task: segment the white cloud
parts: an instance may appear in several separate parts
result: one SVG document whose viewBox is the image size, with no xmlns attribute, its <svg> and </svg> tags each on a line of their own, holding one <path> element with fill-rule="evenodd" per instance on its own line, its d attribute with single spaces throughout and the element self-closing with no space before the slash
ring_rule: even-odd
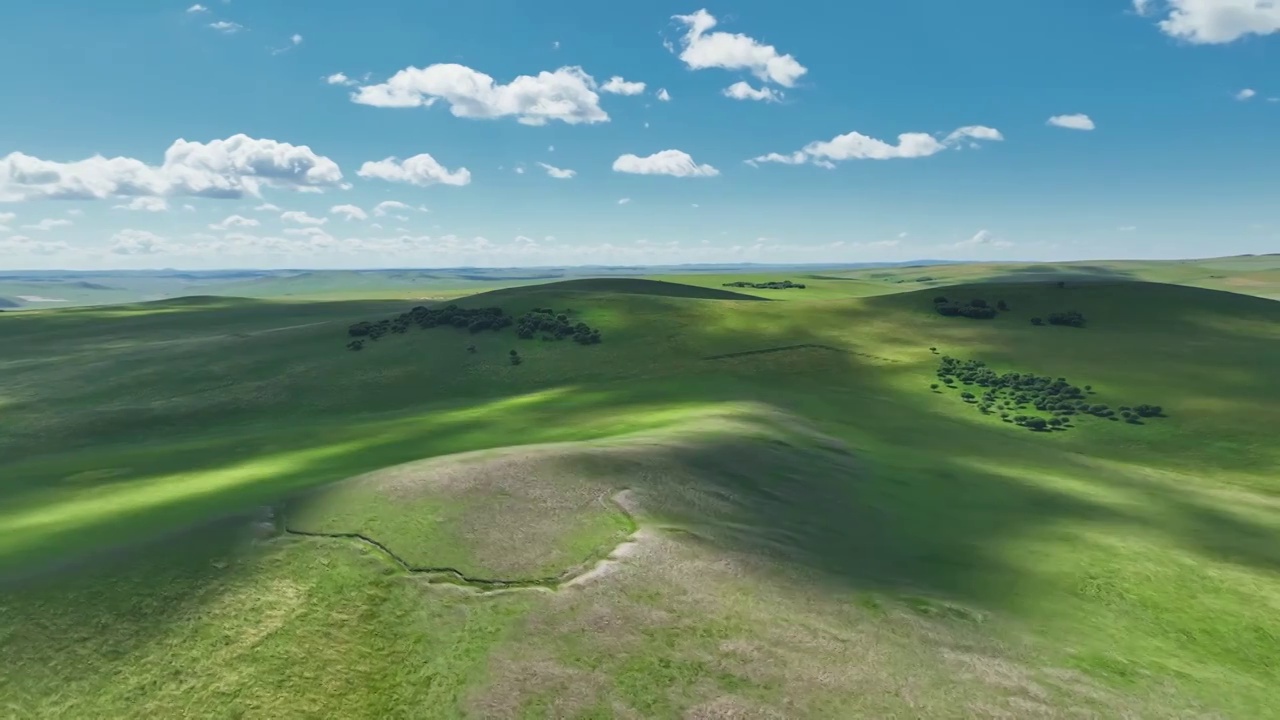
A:
<svg viewBox="0 0 1280 720">
<path fill-rule="evenodd" d="M 307 225 L 322 225 L 328 222 L 328 218 L 310 216 L 306 211 L 287 211 L 281 214 L 280 219 L 283 221 Z"/>
<path fill-rule="evenodd" d="M 975 125 L 973 126 L 965 126 L 957 129 L 948 134 L 944 140 L 944 144 L 949 146 L 965 139 L 992 141 L 1001 141 L 1005 138 L 999 130 L 985 126 Z"/>
<path fill-rule="evenodd" d="M 552 46 L 553 50 L 556 50 L 560 49 L 561 45 L 560 41 L 557 40 L 552 42 Z"/>
<path fill-rule="evenodd" d="M 73 208 L 66 211 L 67 215 L 76 217 L 84 215 L 84 210 L 77 208 Z"/>
<path fill-rule="evenodd" d="M 68 250 L 69 246 L 65 241 L 57 240 L 39 240 L 23 235 L 13 235 L 4 240 L 0 240 L 0 251 L 4 251 L 5 255 L 54 255 Z"/>
<path fill-rule="evenodd" d="M 324 79 L 327 84 L 334 85 L 350 86 L 358 84 L 356 83 L 358 82 L 350 78 L 341 72 L 337 72 L 326 77 Z"/>
<path fill-rule="evenodd" d="M 168 204 L 166 200 L 160 197 L 148 196 L 142 196 L 134 198 L 127 203 L 111 206 L 115 209 L 122 209 L 134 211 L 161 212 L 168 210 Z"/>
<path fill-rule="evenodd" d="M 226 230 L 232 227 L 254 227 L 261 224 L 257 219 L 249 218 L 239 215 L 232 215 L 217 223 L 209 224 L 209 228 L 215 230 Z"/>
<path fill-rule="evenodd" d="M 746 163 L 754 165 L 757 163 L 764 162 L 795 165 L 807 162 L 811 158 L 802 151 L 797 151 L 790 154 L 782 154 L 773 152 L 747 160 Z"/>
<path fill-rule="evenodd" d="M 610 118 L 600 106 L 594 79 L 579 67 L 566 65 L 552 72 L 544 71 L 535 76 L 523 75 L 504 85 L 497 82 L 490 76 L 459 64 L 435 64 L 425 68 L 409 67 L 398 72 L 385 82 L 358 88 L 351 96 L 352 102 L 380 107 L 411 107 L 430 106 L 440 99 L 448 104 L 454 116 L 468 118 L 494 118 L 514 116 L 522 124 L 540 126 L 553 119 L 570 124 L 605 122 Z"/>
<path fill-rule="evenodd" d="M 17 217 L 16 213 L 10 212 L 0 212 L 0 231 L 8 231 L 9 229 L 5 224 L 12 222 Z"/>
<path fill-rule="evenodd" d="M 1145 16 L 1164 16 L 1157 24 L 1161 31 L 1170 36 L 1196 44 L 1221 44 L 1233 42 L 1249 35 L 1265 36 L 1280 31 L 1280 4 L 1272 0 L 1134 0 L 1134 7 L 1138 14 Z"/>
<path fill-rule="evenodd" d="M 780 54 L 774 46 L 761 43 L 743 34 L 720 32 L 707 32 L 717 25 L 717 20 L 703 8 L 690 15 L 677 15 L 672 18 L 688 26 L 687 30 L 681 41 L 683 48 L 678 57 L 691 69 L 721 68 L 728 70 L 748 70 L 759 79 L 787 87 L 793 87 L 795 82 L 808 71 L 791 54 Z"/>
<path fill-rule="evenodd" d="M 43 231 L 48 231 L 60 227 L 64 227 L 72 225 L 72 221 L 59 218 L 55 219 L 51 218 L 41 219 L 38 223 L 22 225 L 22 229 L 27 229 Z"/>
<path fill-rule="evenodd" d="M 243 29 L 243 26 L 237 23 L 223 20 L 210 23 L 208 27 L 224 34 L 234 34 Z"/>
<path fill-rule="evenodd" d="M 982 229 L 969 239 L 955 243 L 952 247 L 959 248 L 992 247 L 1011 247 L 1012 243 L 1000 239 L 988 230 Z"/>
<path fill-rule="evenodd" d="M 513 168 L 513 171 L 517 174 L 525 174 L 525 167 L 522 165 L 518 165 Z"/>
<path fill-rule="evenodd" d="M 640 157 L 633 154 L 625 154 L 617 158 L 611 168 L 617 172 L 648 175 L 668 175 L 678 177 L 710 177 L 719 175 L 719 171 L 711 165 L 698 165 L 688 153 L 674 149 L 667 149 L 645 157 Z"/>
<path fill-rule="evenodd" d="M 538 165 L 545 169 L 548 175 L 553 178 L 560 179 L 568 179 L 572 178 L 576 175 L 576 171 L 569 169 L 563 169 L 555 167 L 546 163 L 539 162 Z"/>
<path fill-rule="evenodd" d="M 283 234 L 295 237 L 302 237 L 314 242 L 332 242 L 335 238 L 319 226 L 309 226 L 298 228 L 284 228 Z"/>
<path fill-rule="evenodd" d="M 617 204 L 622 205 L 629 204 L 632 200 L 628 197 L 623 197 L 625 198 L 620 198 L 617 202 Z"/>
<path fill-rule="evenodd" d="M 855 132 L 840 135 L 828 141 L 817 141 L 810 143 L 800 150 L 788 154 L 770 153 L 752 158 L 746 162 L 752 165 L 763 162 L 799 165 L 808 162 L 830 169 L 835 161 L 871 159 L 876 160 L 918 158 L 930 156 L 964 142 L 981 140 L 996 141 L 1003 140 L 1003 135 L 997 129 L 976 125 L 962 127 L 950 133 L 941 141 L 927 133 L 902 133 L 897 138 L 897 143 L 893 144 Z"/>
<path fill-rule="evenodd" d="M 203 13 L 208 12 L 208 8 L 202 5 L 197 3 L 187 8 L 186 12 L 192 14 Z"/>
<path fill-rule="evenodd" d="M 600 91 L 608 93 L 629 96 L 637 95 L 643 93 L 646 88 L 646 83 L 642 82 L 630 82 L 619 76 L 613 76 L 607 82 L 600 86 Z"/>
<path fill-rule="evenodd" d="M 1250 88 L 1244 88 L 1234 95 L 1236 100 L 1245 101 L 1250 99 L 1256 96 L 1256 91 Z"/>
<path fill-rule="evenodd" d="M 73 162 L 50 162 L 17 151 L 0 158 L 0 202 L 36 199 L 101 199 L 112 197 L 167 196 L 181 195 L 223 198 L 238 198 L 247 195 L 257 196 L 264 187 L 316 191 L 338 185 L 343 176 L 337 164 L 327 157 L 315 154 L 310 148 L 237 134 L 226 139 L 219 139 L 206 143 L 177 140 L 166 150 L 162 165 L 151 166 L 138 159 L 124 157 L 106 158 L 100 155 Z"/>
<path fill-rule="evenodd" d="M 768 87 L 755 88 L 745 81 L 739 81 L 722 90 L 722 94 L 728 97 L 739 100 L 750 100 L 770 102 L 776 102 L 782 99 L 783 93 Z"/>
<path fill-rule="evenodd" d="M 303 37 L 299 34 L 296 33 L 290 36 L 288 45 L 280 48 L 271 48 L 271 55 L 278 55 L 290 51 L 303 43 Z"/>
<path fill-rule="evenodd" d="M 1093 120 L 1086 114 L 1070 114 L 1053 116 L 1048 119 L 1047 124 L 1057 127 L 1076 130 L 1089 131 L 1094 130 L 1096 126 Z"/>
<path fill-rule="evenodd" d="M 194 206 L 190 204 L 182 204 L 182 210 L 190 212 L 197 210 Z"/>
<path fill-rule="evenodd" d="M 332 206 L 329 210 L 329 214 L 340 214 L 344 216 L 346 220 L 364 220 L 368 218 L 367 214 L 364 210 L 357 206 L 349 204 Z"/>
<path fill-rule="evenodd" d="M 400 201 L 389 200 L 378 203 L 373 210 L 374 215 L 378 217 L 383 217 L 393 210 L 405 210 L 410 209 L 410 206 Z"/>
<path fill-rule="evenodd" d="M 109 249 L 111 253 L 123 255 L 145 255 L 161 253 L 168 249 L 168 243 L 166 239 L 149 231 L 130 229 L 124 229 L 112 235 Z"/>
<path fill-rule="evenodd" d="M 471 175 L 468 169 L 461 167 L 454 171 L 450 171 L 435 160 L 430 154 L 422 153 L 401 161 L 393 156 L 379 161 L 369 161 L 364 163 L 357 173 L 360 177 L 380 179 L 391 182 L 403 182 L 421 186 L 440 184 L 456 186 L 464 186 L 470 183 Z"/>
<path fill-rule="evenodd" d="M 657 91 L 656 96 L 659 101 L 668 102 L 672 99 L 666 88 L 661 88 Z M 646 125 L 647 128 L 647 122 Z"/>
<path fill-rule="evenodd" d="M 253 210 L 261 212 L 279 212 L 281 208 L 272 203 L 266 202 L 254 207 Z"/>
<path fill-rule="evenodd" d="M 901 239 L 908 237 L 909 233 L 907 231 L 903 231 L 899 233 L 898 233 L 897 237 Z"/>
<path fill-rule="evenodd" d="M 1121 226 L 1117 228 L 1118 231 L 1125 232 L 1132 232 L 1137 230 L 1136 226 L 1129 225 L 1127 226 Z"/>
</svg>

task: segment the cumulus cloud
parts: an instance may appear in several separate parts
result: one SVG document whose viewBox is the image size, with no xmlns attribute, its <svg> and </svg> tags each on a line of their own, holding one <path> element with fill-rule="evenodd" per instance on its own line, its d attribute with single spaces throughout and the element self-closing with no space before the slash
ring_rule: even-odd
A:
<svg viewBox="0 0 1280 720">
<path fill-rule="evenodd" d="M 690 70 L 717 68 L 729 70 L 747 70 L 761 80 L 791 88 L 808 70 L 791 55 L 779 53 L 774 46 L 761 43 L 743 34 L 709 31 L 717 25 L 717 19 L 703 8 L 690 15 L 677 15 L 672 18 L 685 25 L 686 31 L 680 42 L 682 49 L 678 56 Z"/>
<path fill-rule="evenodd" d="M 433 64 L 425 68 L 409 67 L 396 73 L 384 83 L 362 86 L 351 94 L 352 102 L 379 107 L 425 107 L 444 100 L 454 116 L 468 118 L 488 118 L 514 117 L 522 124 L 540 126 L 554 120 L 570 124 L 605 122 L 610 118 L 600 106 L 595 80 L 580 67 L 568 66 L 552 71 L 544 71 L 535 76 L 521 75 L 506 84 L 497 83 L 493 77 L 459 64 Z"/>
<path fill-rule="evenodd" d="M 222 20 L 211 23 L 207 26 L 213 29 L 224 34 L 234 34 L 243 29 L 243 26 L 234 22 Z"/>
<path fill-rule="evenodd" d="M 617 204 L 622 205 L 629 204 L 632 200 L 628 197 L 623 197 L 625 198 L 620 198 L 617 202 Z"/>
<path fill-rule="evenodd" d="M 208 12 L 208 8 L 202 5 L 197 3 L 187 8 L 186 12 L 191 14 L 195 14 Z"/>
<path fill-rule="evenodd" d="M 364 220 L 368 218 L 368 214 L 364 210 L 357 206 L 349 204 L 337 205 L 330 208 L 329 213 L 334 214 L 343 215 L 346 220 Z"/>
<path fill-rule="evenodd" d="M 333 85 L 350 86 L 355 85 L 358 83 L 341 72 L 338 72 L 325 77 L 324 79 L 327 84 Z"/>
<path fill-rule="evenodd" d="M 382 217 L 395 210 L 406 210 L 411 209 L 409 205 L 399 201 L 390 200 L 380 202 L 374 207 L 373 212 L 375 216 Z"/>
<path fill-rule="evenodd" d="M 722 94 L 728 97 L 739 100 L 751 100 L 769 102 L 776 102 L 782 99 L 783 93 L 768 87 L 755 88 L 745 81 L 739 81 L 722 90 Z"/>
<path fill-rule="evenodd" d="M 209 224 L 209 228 L 215 230 L 226 230 L 232 227 L 254 227 L 260 225 L 260 222 L 256 219 L 246 217 L 238 215 L 232 215 L 219 222 L 215 223 Z"/>
<path fill-rule="evenodd" d="M 163 252 L 169 247 L 166 239 L 149 231 L 130 229 L 123 229 L 113 235 L 109 247 L 111 253 L 122 255 L 149 255 Z"/>
<path fill-rule="evenodd" d="M 619 76 L 613 76 L 611 79 L 599 87 L 602 92 L 627 96 L 637 95 L 643 93 L 646 88 L 646 83 L 642 82 L 630 82 Z"/>
<path fill-rule="evenodd" d="M 1082 114 L 1067 114 L 1050 117 L 1047 122 L 1048 125 L 1069 129 L 1087 131 L 1094 130 L 1096 126 L 1094 122 L 1088 115 Z"/>
<path fill-rule="evenodd" d="M 138 159 L 123 157 L 107 158 L 99 155 L 73 162 L 48 161 L 16 151 L 0 158 L 0 202 L 39 199 L 102 199 L 110 197 L 171 196 L 197 196 L 219 198 L 237 198 L 247 195 L 258 196 L 262 188 L 271 187 L 301 191 L 318 191 L 338 185 L 343 177 L 338 165 L 327 157 L 316 154 L 310 148 L 237 134 L 226 139 L 219 139 L 206 143 L 177 140 L 166 151 L 161 166 L 151 166 Z"/>
<path fill-rule="evenodd" d="M 993 233 L 983 228 L 970 238 L 966 240 L 955 243 L 953 247 L 960 248 L 999 247 L 1011 247 L 1012 243 L 997 238 Z"/>
<path fill-rule="evenodd" d="M 72 221 L 60 218 L 48 218 L 40 220 L 36 223 L 24 225 L 20 226 L 24 229 L 43 231 L 48 231 L 60 227 L 64 227 L 72 225 Z"/>
<path fill-rule="evenodd" d="M 310 216 L 306 211 L 286 211 L 279 216 L 282 221 L 306 225 L 322 225 L 328 222 L 328 218 Z"/>
<path fill-rule="evenodd" d="M 1244 88 L 1235 94 L 1235 99 L 1242 101 L 1248 100 L 1256 96 L 1256 91 L 1250 88 Z"/>
<path fill-rule="evenodd" d="M 1162 18 L 1156 23 L 1160 30 L 1167 35 L 1195 44 L 1224 44 L 1236 41 L 1250 35 L 1265 36 L 1280 31 L 1280 4 L 1272 0 L 1134 0 L 1135 11 L 1144 16 Z"/>
<path fill-rule="evenodd" d="M 927 157 L 957 146 L 966 141 L 1003 141 L 1003 135 L 996 129 L 984 126 L 975 125 L 958 128 L 947 135 L 941 140 L 927 133 L 903 133 L 898 136 L 896 145 L 856 132 L 839 135 L 828 141 L 816 141 L 795 152 L 784 154 L 774 152 L 752 158 L 746 162 L 754 166 L 760 163 L 803 164 L 807 162 L 824 167 L 830 168 L 834 162 L 848 160 L 874 160 L 903 159 Z"/>
<path fill-rule="evenodd" d="M 357 173 L 360 177 L 380 179 L 391 182 L 402 182 L 420 186 L 428 186 L 438 184 L 457 186 L 464 186 L 470 183 L 471 177 L 469 170 L 464 167 L 451 171 L 444 167 L 429 154 L 423 152 L 402 161 L 395 157 L 389 157 L 379 161 L 366 161 Z"/>
<path fill-rule="evenodd" d="M 665 88 L 661 88 L 657 91 L 656 96 L 659 101 L 668 102 L 672 99 L 669 93 Z M 647 122 L 646 125 L 647 128 Z"/>
<path fill-rule="evenodd" d="M 168 203 L 164 198 L 151 196 L 136 197 L 127 203 L 112 205 L 113 209 L 121 209 L 133 211 L 158 212 L 162 212 L 168 210 Z"/>
<path fill-rule="evenodd" d="M 568 179 L 572 178 L 576 175 L 576 171 L 569 169 L 563 169 L 544 163 L 540 162 L 537 164 L 544 169 L 550 177 L 558 179 Z"/>
<path fill-rule="evenodd" d="M 617 158 L 611 168 L 616 172 L 647 175 L 668 175 L 678 177 L 710 177 L 719 175 L 719 171 L 709 164 L 697 164 L 689 154 L 675 149 L 667 149 L 645 157 L 640 157 L 633 154 L 625 154 Z"/>
</svg>

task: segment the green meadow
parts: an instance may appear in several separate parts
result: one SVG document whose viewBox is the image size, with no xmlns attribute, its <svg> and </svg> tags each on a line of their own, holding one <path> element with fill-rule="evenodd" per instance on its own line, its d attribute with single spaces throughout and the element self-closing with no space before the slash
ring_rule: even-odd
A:
<svg viewBox="0 0 1280 720">
<path fill-rule="evenodd" d="M 1029 717 L 1266 717 L 1280 704 L 1280 310 L 1280 261 L 1256 256 L 1209 261 L 948 266 L 556 280 L 353 281 L 310 276 L 283 293 L 278 279 L 223 294 L 0 313 L 0 701 L 10 717 L 412 718 Z M 1063 415 L 1066 429 L 1038 432 L 977 408 L 936 376 L 941 356 L 1088 386 L 1088 404 L 1161 406 L 1162 416 L 1131 422 L 1088 414 Z M 348 325 L 446 301 L 516 316 L 544 307 L 602 331 L 601 344 L 518 338 L 514 329 L 409 328 L 348 351 Z M 935 297 L 1007 306 L 989 321 L 940 315 Z M 1069 309 L 1085 315 L 1085 328 L 1031 323 Z M 805 282 L 805 289 L 728 288 L 725 282 Z"/>
</svg>

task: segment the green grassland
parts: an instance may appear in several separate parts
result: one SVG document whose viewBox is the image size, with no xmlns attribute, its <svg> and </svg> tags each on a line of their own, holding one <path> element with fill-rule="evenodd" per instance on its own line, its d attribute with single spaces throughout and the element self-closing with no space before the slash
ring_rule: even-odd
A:
<svg viewBox="0 0 1280 720">
<path fill-rule="evenodd" d="M 345 351 L 347 325 L 409 310 L 407 298 L 207 297 L 0 315 L 0 683 L 5 712 L 16 717 L 1188 717 L 1263 717 L 1280 703 L 1280 442 L 1280 304 L 1258 296 L 1275 270 L 1256 259 L 1175 273 L 1166 266 L 1070 276 L 979 266 L 867 270 L 804 279 L 806 290 L 724 289 L 723 282 L 785 278 L 713 275 L 576 281 L 505 288 L 457 300 L 463 307 L 554 308 L 603 331 L 602 345 L 517 339 L 511 330 L 412 329 Z M 1065 377 L 1108 405 L 1160 404 L 1168 416 L 1140 425 L 1082 417 L 1069 432 L 1032 432 L 978 412 L 948 388 L 932 391 L 939 355 L 981 360 L 997 371 Z M 994 321 L 941 316 L 932 310 L 935 295 L 1008 303 Z M 1029 318 L 1078 309 L 1088 327 L 1033 326 Z M 1215 289 L 1202 272 L 1262 282 Z"/>
</svg>

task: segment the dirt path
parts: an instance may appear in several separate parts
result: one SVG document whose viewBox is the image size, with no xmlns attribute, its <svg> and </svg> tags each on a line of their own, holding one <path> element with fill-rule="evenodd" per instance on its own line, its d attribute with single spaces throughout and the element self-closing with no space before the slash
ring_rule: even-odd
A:
<svg viewBox="0 0 1280 720">
<path fill-rule="evenodd" d="M 637 506 L 631 489 L 624 489 L 611 496 L 608 501 L 625 516 L 634 529 L 632 533 L 602 558 L 585 562 L 552 577 L 520 579 L 482 578 L 468 575 L 453 567 L 425 567 L 415 566 L 405 560 L 380 541 L 362 533 L 316 532 L 290 529 L 286 520 L 282 526 L 282 533 L 296 537 L 351 540 L 374 548 L 409 574 L 423 577 L 428 583 L 452 585 L 482 594 L 489 594 L 522 590 L 552 592 L 581 585 L 608 575 L 621 560 L 632 554 L 652 535 L 652 531 L 639 525 L 636 515 Z M 601 495 L 601 502 L 605 504 L 605 498 Z"/>
</svg>

